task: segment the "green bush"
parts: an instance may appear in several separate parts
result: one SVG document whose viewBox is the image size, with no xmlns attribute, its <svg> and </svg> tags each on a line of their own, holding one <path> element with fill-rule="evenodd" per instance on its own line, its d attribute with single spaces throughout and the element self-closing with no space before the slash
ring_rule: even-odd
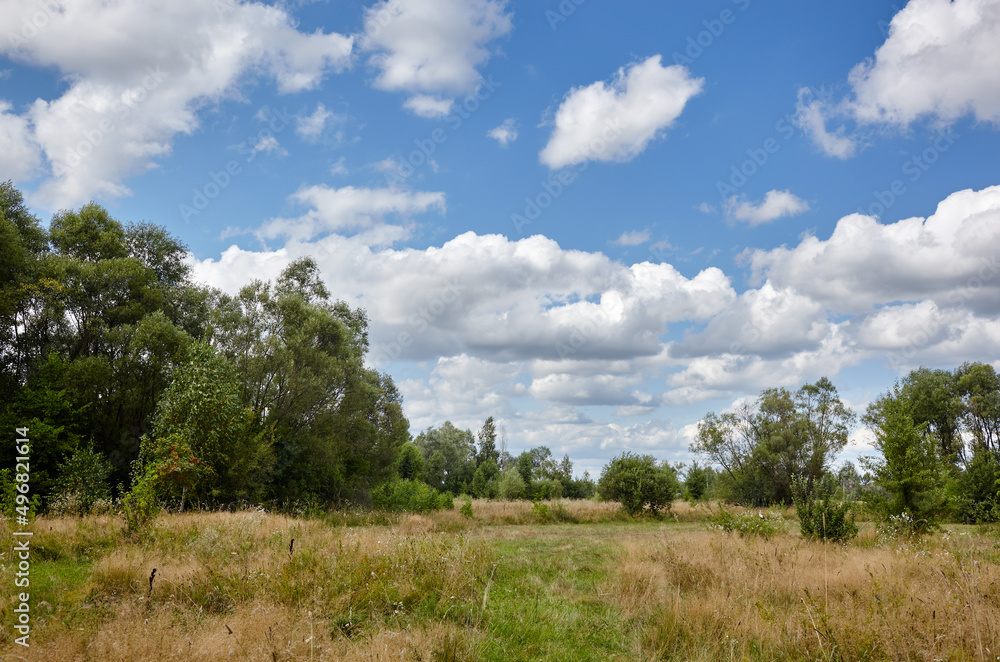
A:
<svg viewBox="0 0 1000 662">
<path fill-rule="evenodd" d="M 710 519 L 714 525 L 727 532 L 736 532 L 742 537 L 749 535 L 754 535 L 769 539 L 775 535 L 786 531 L 787 526 L 783 518 L 775 513 L 762 514 L 740 513 L 732 513 L 720 507 L 718 513 L 713 514 Z"/>
<path fill-rule="evenodd" d="M 836 482 L 830 474 L 826 474 L 823 479 L 810 490 L 806 480 L 798 477 L 793 484 L 793 496 L 802 535 L 808 538 L 839 542 L 850 540 L 857 536 L 858 531 L 851 503 L 845 501 L 839 503 L 833 499 L 837 488 Z"/>
<path fill-rule="evenodd" d="M 159 512 L 160 507 L 156 494 L 156 485 L 157 479 L 154 473 L 150 472 L 140 477 L 132 488 L 122 500 L 123 511 L 126 527 L 126 533 L 134 537 L 142 537 L 148 534 Z"/>
<path fill-rule="evenodd" d="M 471 501 L 466 501 L 463 505 L 460 510 L 461 514 L 466 517 L 471 519 L 473 516 L 473 512 L 472 505 Z"/>
<path fill-rule="evenodd" d="M 531 486 L 531 495 L 533 499 L 544 500 L 554 500 L 562 497 L 563 490 L 563 486 L 560 481 L 553 479 L 546 479 L 533 482 Z"/>
<path fill-rule="evenodd" d="M 515 470 L 511 469 L 503 473 L 498 484 L 498 493 L 500 498 L 506 500 L 511 500 L 524 499 L 526 492 L 526 487 L 520 474 Z"/>
<path fill-rule="evenodd" d="M 474 474 L 471 486 L 473 496 L 480 498 L 488 498 L 492 499 L 498 497 L 500 472 L 494 460 L 491 458 L 484 461 L 476 470 Z"/>
<path fill-rule="evenodd" d="M 55 509 L 57 504 L 61 514 L 85 515 L 92 511 L 96 503 L 111 501 L 111 490 L 107 481 L 114 468 L 103 455 L 89 447 L 81 447 L 76 450 L 60 468 L 60 477 L 56 483 L 56 488 L 50 505 Z"/>
<path fill-rule="evenodd" d="M 605 500 L 619 502 L 627 513 L 633 516 L 641 513 L 647 506 L 655 516 L 661 508 L 669 510 L 673 500 L 679 492 L 679 484 L 674 469 L 665 463 L 660 464 L 650 455 L 640 456 L 627 452 L 613 459 L 605 466 L 598 484 L 598 495 Z"/>
<path fill-rule="evenodd" d="M 450 509 L 454 507 L 452 498 L 448 495 L 428 486 L 422 482 L 413 480 L 395 479 L 386 482 L 376 488 L 372 493 L 373 504 L 376 508 L 393 511 L 401 511 L 417 513 L 445 509 Z"/>
</svg>

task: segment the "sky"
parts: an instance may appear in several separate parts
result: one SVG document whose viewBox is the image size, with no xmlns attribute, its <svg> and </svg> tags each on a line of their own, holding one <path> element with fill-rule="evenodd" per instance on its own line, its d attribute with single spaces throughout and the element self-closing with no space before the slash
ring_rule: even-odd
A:
<svg viewBox="0 0 1000 662">
<path fill-rule="evenodd" d="M 40 218 L 96 200 L 121 221 L 159 223 L 188 245 L 194 279 L 232 293 L 254 278 L 271 279 L 295 258 L 314 256 L 334 297 L 366 309 L 370 322 L 370 362 L 396 380 L 413 433 L 447 421 L 476 430 L 489 415 L 498 420 L 510 452 L 544 445 L 592 474 L 625 449 L 683 462 L 705 412 L 722 412 L 770 387 L 795 388 L 828 376 L 857 414 L 908 371 L 921 365 L 951 369 L 966 361 L 1000 362 L 1000 0 L 844 0 L 835 3 L 747 0 L 601 2 L 597 0 L 430 0 L 249 2 L 245 0 L 0 0 L 0 180 L 13 179 Z M 866 454 L 868 437 L 859 424 L 841 460 Z"/>
</svg>

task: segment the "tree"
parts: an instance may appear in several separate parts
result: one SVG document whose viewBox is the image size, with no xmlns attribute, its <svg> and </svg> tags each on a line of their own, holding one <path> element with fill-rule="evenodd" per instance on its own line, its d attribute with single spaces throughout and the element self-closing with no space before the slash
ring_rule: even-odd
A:
<svg viewBox="0 0 1000 662">
<path fill-rule="evenodd" d="M 458 429 L 450 421 L 446 421 L 440 428 L 429 428 L 418 435 L 414 442 L 421 450 L 427 464 L 427 478 L 428 484 L 442 491 L 448 491 L 455 495 L 468 491 L 476 469 L 475 460 L 475 448 L 471 431 Z"/>
<path fill-rule="evenodd" d="M 226 499 L 259 496 L 274 463 L 268 430 L 257 427 L 252 411 L 242 403 L 234 368 L 226 359 L 204 343 L 191 346 L 186 362 L 178 368 L 174 379 L 158 404 L 151 434 L 144 438 L 140 458 L 143 467 L 155 475 L 154 488 L 165 495 L 182 496 L 189 493 Z"/>
<path fill-rule="evenodd" d="M 473 496 L 480 498 L 495 498 L 498 493 L 498 483 L 500 475 L 499 469 L 496 464 L 492 459 L 487 459 L 476 469 L 472 481 L 471 487 Z"/>
<path fill-rule="evenodd" d="M 493 417 L 490 417 L 486 419 L 482 428 L 477 435 L 479 443 L 479 452 L 476 459 L 478 466 L 488 460 L 493 460 L 495 464 L 499 462 L 500 455 L 496 448 L 496 441 L 497 435 Z"/>
<path fill-rule="evenodd" d="M 821 478 L 836 455 L 846 445 L 849 427 L 855 415 L 841 402 L 832 383 L 824 377 L 814 384 L 802 386 L 794 395 L 785 389 L 765 389 L 755 401 L 745 403 L 734 411 L 717 415 L 710 411 L 698 426 L 698 436 L 691 450 L 705 456 L 715 465 L 721 466 L 729 491 L 728 500 L 759 506 L 775 503 L 792 503 L 792 483 L 796 477 L 803 477 L 809 486 Z"/>
<path fill-rule="evenodd" d="M 654 516 L 662 508 L 669 509 L 673 500 L 679 491 L 679 485 L 674 469 L 665 463 L 661 464 L 651 455 L 640 456 L 626 452 L 612 460 L 604 468 L 598 484 L 598 493 L 602 499 L 619 502 L 628 514 L 634 516 L 640 513 L 647 507 Z"/>
<path fill-rule="evenodd" d="M 406 480 L 420 480 L 423 478 L 424 466 L 424 460 L 419 448 L 410 441 L 402 446 L 399 452 L 396 463 L 396 468 L 399 478 Z"/>
<path fill-rule="evenodd" d="M 515 469 L 520 475 L 525 486 L 530 485 L 533 477 L 533 465 L 531 453 L 527 451 L 523 451 L 518 457 L 515 464 Z"/>
<path fill-rule="evenodd" d="M 961 424 L 964 407 L 959 389 L 959 373 L 942 370 L 932 370 L 922 367 L 913 371 L 902 381 L 901 394 L 910 404 L 915 425 L 924 424 L 923 432 L 935 438 L 940 456 L 952 464 L 966 458 L 961 437 Z"/>
<path fill-rule="evenodd" d="M 701 501 L 704 498 L 708 488 L 708 475 L 705 468 L 699 465 L 696 460 L 688 470 L 685 479 L 685 488 L 689 499 L 693 502 Z"/>
<path fill-rule="evenodd" d="M 926 424 L 916 425 L 913 420 L 912 405 L 904 395 L 898 383 L 892 391 L 882 396 L 869 406 L 864 420 L 875 436 L 874 446 L 881 456 L 864 458 L 861 464 L 872 473 L 876 485 L 885 491 L 886 496 L 871 494 L 869 498 L 874 507 L 885 517 L 905 515 L 912 520 L 914 532 L 921 532 L 933 527 L 944 508 L 945 497 L 943 488 L 946 476 L 943 464 L 939 457 L 935 440 L 922 432 Z"/>
</svg>

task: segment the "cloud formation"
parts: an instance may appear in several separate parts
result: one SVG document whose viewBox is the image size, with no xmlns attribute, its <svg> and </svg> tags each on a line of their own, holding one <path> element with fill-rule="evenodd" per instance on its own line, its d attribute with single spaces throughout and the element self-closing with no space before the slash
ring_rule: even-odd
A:
<svg viewBox="0 0 1000 662">
<path fill-rule="evenodd" d="M 689 100 L 701 92 L 705 79 L 692 77 L 686 67 L 679 65 L 662 66 L 660 54 L 639 62 L 633 63 L 617 72 L 610 84 L 601 81 L 571 90 L 555 112 L 553 120 L 554 129 L 547 144 L 540 154 L 540 162 L 552 169 L 558 169 L 588 161 L 625 162 L 634 159 L 655 139 L 659 138 L 680 116 Z"/>
</svg>

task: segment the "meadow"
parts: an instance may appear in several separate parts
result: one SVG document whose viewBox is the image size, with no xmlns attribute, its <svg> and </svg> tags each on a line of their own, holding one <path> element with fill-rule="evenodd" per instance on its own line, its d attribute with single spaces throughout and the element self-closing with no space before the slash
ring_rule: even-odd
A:
<svg viewBox="0 0 1000 662">
<path fill-rule="evenodd" d="M 770 525 L 762 534 L 726 532 L 713 524 L 713 508 L 677 503 L 663 519 L 623 517 L 617 505 L 590 501 L 530 502 L 472 501 L 472 518 L 460 513 L 461 499 L 452 510 L 420 515 L 347 512 L 295 517 L 258 510 L 162 514 L 146 539 L 129 539 L 118 516 L 40 517 L 34 523 L 31 578 L 32 629 L 30 650 L 14 644 L 14 538 L 1 524 L 2 584 L 9 588 L 3 610 L 1 651 L 31 660 L 140 662 L 148 660 L 428 660 L 1000 660 L 1000 538 L 994 530 L 950 524 L 922 539 L 894 538 L 863 521 L 859 537 L 847 545 L 813 542 L 800 536 L 793 510 L 742 513 Z"/>
</svg>

